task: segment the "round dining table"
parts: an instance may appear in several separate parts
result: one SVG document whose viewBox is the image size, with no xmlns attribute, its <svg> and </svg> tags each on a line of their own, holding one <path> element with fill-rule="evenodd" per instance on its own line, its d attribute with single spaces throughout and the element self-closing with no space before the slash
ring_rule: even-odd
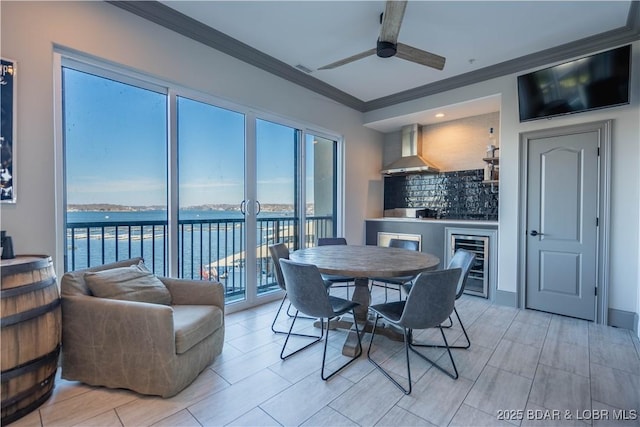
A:
<svg viewBox="0 0 640 427">
<path fill-rule="evenodd" d="M 367 332 L 368 316 L 368 309 L 371 300 L 369 288 L 369 279 L 376 278 L 389 278 L 403 276 L 415 276 L 424 271 L 436 269 L 440 265 L 440 260 L 436 255 L 404 249 L 376 246 L 336 245 L 327 245 L 307 248 L 295 251 L 290 254 L 290 259 L 295 262 L 315 265 L 321 273 L 342 276 L 354 277 L 355 288 L 351 299 L 361 305 L 355 310 L 355 321 L 362 324 L 361 333 Z M 356 353 L 357 341 L 355 328 L 352 328 L 343 348 L 343 355 L 352 356 Z"/>
</svg>

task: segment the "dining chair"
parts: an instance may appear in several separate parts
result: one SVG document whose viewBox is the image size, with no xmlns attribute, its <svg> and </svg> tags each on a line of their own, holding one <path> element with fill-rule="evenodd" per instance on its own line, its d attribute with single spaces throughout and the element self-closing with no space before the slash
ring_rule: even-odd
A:
<svg viewBox="0 0 640 427">
<path fill-rule="evenodd" d="M 342 237 L 319 237 L 317 240 L 317 246 L 334 245 L 347 245 L 347 243 L 346 238 Z"/>
<path fill-rule="evenodd" d="M 402 299 L 402 287 L 411 283 L 416 276 L 399 276 L 401 277 L 385 278 L 373 278 L 371 284 L 374 286 L 384 287 L 385 291 L 385 302 L 388 302 L 388 288 L 398 289 L 397 290 L 399 294 L 399 299 Z M 418 251 L 419 249 L 419 241 L 392 238 L 389 242 L 389 247 Z"/>
<path fill-rule="evenodd" d="M 271 327 L 272 331 L 277 334 L 286 334 L 290 332 L 276 329 L 276 324 L 284 304 L 288 297 L 287 289 L 281 268 L 280 259 L 289 259 L 290 252 L 287 246 L 283 243 L 276 243 L 268 247 L 272 259 L 275 276 L 277 284 L 284 292 L 282 300 L 274 318 Z M 297 333 L 292 333 L 291 335 L 304 337 L 317 338 L 316 335 L 301 334 Z M 286 312 L 288 316 L 293 318 L 294 317 L 289 311 L 290 303 Z M 325 288 L 331 285 L 325 282 L 324 284 Z"/>
<path fill-rule="evenodd" d="M 324 338 L 325 318 L 327 322 L 327 328 L 322 361 L 321 378 L 326 381 L 357 359 L 362 353 L 362 345 L 357 322 L 354 323 L 358 340 L 358 350 L 356 354 L 330 374 L 325 376 L 325 369 L 327 346 L 329 339 L 329 320 L 349 312 L 355 317 L 354 309 L 360 305 L 359 303 L 329 295 L 326 291 L 325 285 L 319 270 L 315 265 L 298 263 L 285 259 L 280 259 L 281 268 L 287 288 L 288 296 L 296 312 L 280 354 L 280 358 L 284 360 L 318 342 Z M 321 327 L 321 335 L 309 343 L 285 355 L 287 344 L 299 313 L 320 319 Z"/>
<path fill-rule="evenodd" d="M 411 372 L 409 354 L 410 350 L 452 378 L 457 380 L 458 372 L 451 351 L 441 325 L 453 311 L 455 302 L 456 288 L 462 270 L 458 268 L 421 273 L 416 279 L 406 300 L 392 302 L 370 306 L 369 310 L 375 314 L 375 321 L 372 332 L 367 355 L 368 360 L 405 394 L 410 394 L 412 390 Z M 407 371 L 408 387 L 404 387 L 377 363 L 370 357 L 378 322 L 383 317 L 387 324 L 395 326 L 403 330 Z M 413 330 L 439 328 L 453 368 L 453 372 L 449 372 L 417 350 L 412 343 Z"/>
<path fill-rule="evenodd" d="M 340 288 L 344 287 L 347 291 L 347 299 L 349 299 L 349 284 L 354 282 L 355 278 L 346 276 L 327 274 L 322 274 L 323 280 L 328 281 L 333 288 Z M 343 237 L 319 237 L 317 240 L 317 246 L 338 245 L 347 245 L 347 240 Z"/>
<path fill-rule="evenodd" d="M 456 293 L 456 301 L 463 295 L 470 272 L 475 262 L 476 255 L 473 252 L 462 249 L 457 249 L 450 261 L 447 268 L 460 268 L 462 273 L 458 281 Z M 470 340 L 466 330 L 454 304 L 454 308 L 453 310 L 459 322 L 467 343 L 460 346 L 451 346 L 448 348 L 465 349 L 470 348 Z M 440 345 L 418 344 L 414 342 L 413 344 L 417 346 L 434 347 L 442 348 L 444 346 Z M 413 284 L 410 283 L 405 285 L 404 286 L 405 292 L 409 293 Z M 444 328 L 450 328 L 453 324 L 451 317 L 449 315 L 449 325 L 445 326 L 443 325 Z"/>
</svg>

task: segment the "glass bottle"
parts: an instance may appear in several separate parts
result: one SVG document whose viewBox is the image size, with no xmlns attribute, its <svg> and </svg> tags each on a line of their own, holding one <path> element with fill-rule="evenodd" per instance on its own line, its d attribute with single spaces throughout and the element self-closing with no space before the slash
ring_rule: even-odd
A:
<svg viewBox="0 0 640 427">
<path fill-rule="evenodd" d="M 484 174 L 483 179 L 484 181 L 488 181 L 492 180 L 492 172 L 493 170 L 492 165 L 487 163 L 484 168 Z"/>
<path fill-rule="evenodd" d="M 487 149 L 486 156 L 488 158 L 493 158 L 495 155 L 496 147 L 495 142 L 495 137 L 493 127 L 491 127 L 489 131 L 489 136 Z"/>
</svg>

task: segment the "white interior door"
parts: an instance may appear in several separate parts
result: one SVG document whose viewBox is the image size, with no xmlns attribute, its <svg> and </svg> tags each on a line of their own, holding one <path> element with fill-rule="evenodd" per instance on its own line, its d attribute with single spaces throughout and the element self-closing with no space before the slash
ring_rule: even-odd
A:
<svg viewBox="0 0 640 427">
<path fill-rule="evenodd" d="M 597 131 L 585 131 L 529 140 L 527 174 L 526 307 L 594 321 L 596 311 L 598 211 L 599 153 L 599 136 Z"/>
</svg>

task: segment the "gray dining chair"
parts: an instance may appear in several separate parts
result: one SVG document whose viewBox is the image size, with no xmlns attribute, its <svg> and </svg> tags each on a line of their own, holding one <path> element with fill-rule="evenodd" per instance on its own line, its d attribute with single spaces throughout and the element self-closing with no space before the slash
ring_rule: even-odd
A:
<svg viewBox="0 0 640 427">
<path fill-rule="evenodd" d="M 354 309 L 360 305 L 359 303 L 329 295 L 326 291 L 325 284 L 316 265 L 296 263 L 290 260 L 281 259 L 280 263 L 290 301 L 296 312 L 280 354 L 280 358 L 284 360 L 318 342 L 324 337 L 325 325 L 325 318 L 327 322 L 327 328 L 321 367 L 321 378 L 326 381 L 357 359 L 362 353 L 362 345 L 357 322 L 354 323 L 358 340 L 358 352 L 345 363 L 328 375 L 325 374 L 325 369 L 327 346 L 329 339 L 329 329 L 328 324 L 330 319 L 351 312 L 355 319 Z M 309 343 L 285 355 L 287 344 L 299 313 L 320 319 L 321 327 L 321 335 Z"/>
<path fill-rule="evenodd" d="M 290 253 L 288 247 L 283 243 L 276 243 L 268 247 L 272 259 L 273 267 L 277 284 L 284 292 L 284 294 L 271 326 L 272 331 L 277 334 L 288 334 L 288 331 L 276 329 L 276 324 L 285 303 L 288 298 L 288 292 L 282 272 L 280 262 L 281 259 L 289 259 Z M 294 333 L 291 335 L 314 338 L 318 336 L 313 335 Z M 286 312 L 288 316 L 292 318 L 295 317 L 290 312 L 291 303 L 289 305 Z M 331 284 L 327 282 L 323 282 L 325 288 L 329 287 Z"/>
<path fill-rule="evenodd" d="M 447 269 L 460 268 L 462 273 L 458 281 L 456 293 L 456 301 L 463 295 L 470 272 L 475 262 L 476 256 L 473 252 L 462 249 L 457 249 L 449 263 Z M 469 337 L 462 321 L 454 304 L 454 312 L 463 332 L 466 341 L 466 345 L 456 346 L 451 346 L 448 348 L 465 349 L 469 349 L 471 344 Z M 424 343 L 418 344 L 414 342 L 413 344 L 417 346 L 432 347 L 437 347 L 442 348 L 442 345 L 432 345 Z M 407 294 L 410 292 L 412 285 L 410 283 L 403 286 Z M 452 327 L 453 323 L 450 315 L 449 318 L 449 325 L 442 327 L 447 328 Z"/>
<path fill-rule="evenodd" d="M 458 372 L 449 346 L 441 325 L 453 311 L 455 302 L 456 288 L 462 270 L 457 268 L 421 273 L 416 279 L 406 300 L 392 302 L 370 306 L 369 310 L 375 314 L 375 321 L 367 354 L 368 360 L 405 394 L 410 394 L 412 389 L 409 349 L 417 355 L 454 379 L 458 379 Z M 387 323 L 403 330 L 407 371 L 408 387 L 404 387 L 377 363 L 370 357 L 378 322 L 382 317 Z M 413 330 L 439 328 L 453 368 L 453 372 L 449 372 L 417 350 L 412 343 Z"/>
<path fill-rule="evenodd" d="M 322 276 L 324 280 L 328 282 L 334 288 L 346 288 L 347 294 L 347 300 L 349 297 L 349 291 L 350 283 L 354 283 L 355 278 L 346 276 L 327 274 L 322 273 Z M 347 245 L 347 240 L 343 237 L 322 237 L 317 239 L 317 246 L 338 245 Z"/>
<path fill-rule="evenodd" d="M 402 299 L 402 287 L 412 282 L 415 276 L 399 276 L 401 277 L 385 278 L 373 278 L 371 282 L 372 286 L 384 287 L 385 291 L 385 302 L 388 302 L 388 289 L 391 288 L 398 291 L 399 295 L 399 299 Z M 419 249 L 419 242 L 414 240 L 399 239 L 393 238 L 389 242 L 389 247 L 418 251 Z"/>
</svg>

